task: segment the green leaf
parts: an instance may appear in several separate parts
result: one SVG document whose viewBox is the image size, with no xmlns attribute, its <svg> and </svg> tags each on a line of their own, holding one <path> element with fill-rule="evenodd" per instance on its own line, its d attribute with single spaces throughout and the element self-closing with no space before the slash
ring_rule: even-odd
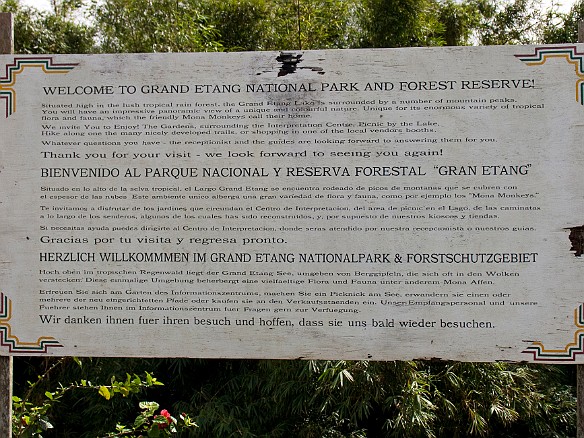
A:
<svg viewBox="0 0 584 438">
<path fill-rule="evenodd" d="M 139 407 L 147 412 L 151 415 L 159 408 L 159 404 L 155 402 L 146 402 L 144 401 L 139 403 Z"/>
<path fill-rule="evenodd" d="M 38 420 L 40 424 L 42 429 L 45 430 L 52 429 L 53 427 L 53 425 L 45 419 L 42 418 Z"/>
<path fill-rule="evenodd" d="M 138 429 L 141 426 L 146 423 L 147 419 L 147 417 L 143 415 L 138 415 L 135 420 L 134 425 L 134 429 Z"/>
<path fill-rule="evenodd" d="M 47 392 L 46 390 L 45 395 L 48 399 L 53 400 L 53 393 L 52 393 L 48 391 Z"/>
<path fill-rule="evenodd" d="M 155 424 L 149 429 L 148 433 L 148 437 L 152 438 L 156 438 L 160 436 L 160 434 L 161 430 L 157 427 L 159 426 Z"/>
<path fill-rule="evenodd" d="M 99 390 L 99 394 L 103 396 L 106 400 L 110 400 L 112 395 L 107 387 L 103 386 L 100 386 Z"/>
</svg>

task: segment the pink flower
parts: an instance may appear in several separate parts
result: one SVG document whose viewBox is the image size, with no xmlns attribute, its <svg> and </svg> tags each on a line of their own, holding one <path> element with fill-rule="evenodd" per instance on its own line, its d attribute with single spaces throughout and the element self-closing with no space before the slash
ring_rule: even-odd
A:
<svg viewBox="0 0 584 438">
<path fill-rule="evenodd" d="M 164 429 L 172 422 L 172 418 L 169 412 L 165 409 L 163 409 L 162 411 L 161 409 L 160 415 L 156 417 L 158 418 L 160 417 L 164 417 L 167 423 L 168 424 L 160 423 L 158 425 L 159 429 Z"/>
</svg>

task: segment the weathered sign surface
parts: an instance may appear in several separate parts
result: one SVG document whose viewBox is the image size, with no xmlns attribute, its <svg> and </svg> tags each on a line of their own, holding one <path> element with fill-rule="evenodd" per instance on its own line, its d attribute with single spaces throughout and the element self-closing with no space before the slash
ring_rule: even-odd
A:
<svg viewBox="0 0 584 438">
<path fill-rule="evenodd" d="M 292 54 L 264 53 L 1 57 L 0 182 L 0 354 L 264 358 L 336 358 L 385 360 L 435 357 L 467 361 L 584 361 L 583 226 L 584 47 L 574 45 L 435 49 L 320 51 Z"/>
</svg>

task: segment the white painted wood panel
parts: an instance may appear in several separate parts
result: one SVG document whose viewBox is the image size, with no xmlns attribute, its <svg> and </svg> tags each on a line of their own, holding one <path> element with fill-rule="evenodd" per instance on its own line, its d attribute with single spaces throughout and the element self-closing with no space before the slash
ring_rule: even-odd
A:
<svg viewBox="0 0 584 438">
<path fill-rule="evenodd" d="M 0 183 L 0 291 L 0 354 L 263 358 L 336 358 L 386 360 L 434 357 L 467 361 L 523 361 L 582 362 L 584 348 L 583 267 L 577 240 L 584 222 L 582 176 L 584 48 L 565 46 L 325 51 L 304 52 L 295 67 L 285 67 L 286 56 L 271 52 L 212 54 L 1 56 Z"/>
</svg>

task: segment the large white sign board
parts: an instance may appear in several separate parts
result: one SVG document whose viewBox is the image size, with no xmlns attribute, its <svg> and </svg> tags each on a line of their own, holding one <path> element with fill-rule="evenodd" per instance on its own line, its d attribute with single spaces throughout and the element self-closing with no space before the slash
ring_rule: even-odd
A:
<svg viewBox="0 0 584 438">
<path fill-rule="evenodd" d="M 583 222 L 584 48 L 577 46 L 333 51 L 306 52 L 301 56 L 271 53 L 0 57 L 0 133 L 0 247 L 0 354 L 263 358 L 336 358 L 385 360 L 435 357 L 467 361 L 523 361 L 582 362 L 584 355 L 583 263 L 578 237 Z"/>
</svg>

